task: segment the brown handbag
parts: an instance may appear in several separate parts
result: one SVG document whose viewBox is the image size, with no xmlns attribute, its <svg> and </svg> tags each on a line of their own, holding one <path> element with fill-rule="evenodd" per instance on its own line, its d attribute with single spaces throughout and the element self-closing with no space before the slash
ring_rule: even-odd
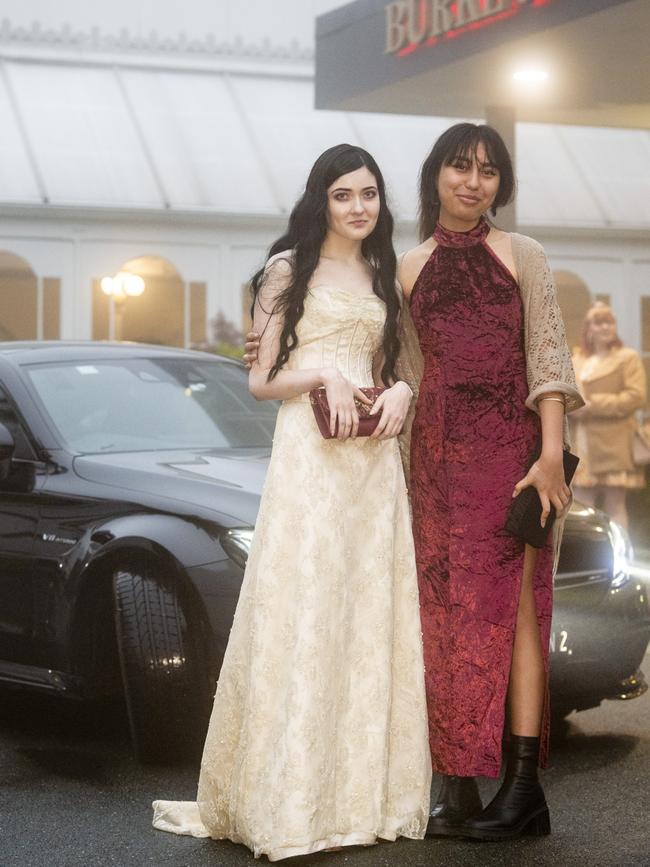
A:
<svg viewBox="0 0 650 867">
<path fill-rule="evenodd" d="M 373 402 L 371 407 L 355 399 L 356 408 L 359 416 L 358 437 L 370 436 L 376 428 L 381 416 L 381 411 L 372 417 L 369 413 L 377 399 L 387 389 L 383 387 L 368 387 L 359 389 Z M 311 404 L 318 427 L 323 438 L 328 439 L 333 438 L 330 429 L 330 411 L 325 388 L 321 387 L 310 390 L 309 395 Z M 334 435 L 336 437 L 338 430 L 338 420 Z"/>
</svg>

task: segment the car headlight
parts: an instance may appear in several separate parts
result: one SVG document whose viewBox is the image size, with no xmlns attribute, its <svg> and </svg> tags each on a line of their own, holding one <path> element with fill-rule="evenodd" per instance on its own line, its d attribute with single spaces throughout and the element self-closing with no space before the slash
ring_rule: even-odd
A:
<svg viewBox="0 0 650 867">
<path fill-rule="evenodd" d="M 608 533 L 613 552 L 613 579 L 611 584 L 612 588 L 618 588 L 624 585 L 629 579 L 630 565 L 634 555 L 632 546 L 628 535 L 624 528 L 613 520 L 608 520 Z"/>
<path fill-rule="evenodd" d="M 244 569 L 247 561 L 253 537 L 254 529 L 250 527 L 230 529 L 222 533 L 220 539 L 223 548 L 230 558 L 239 566 Z"/>
</svg>

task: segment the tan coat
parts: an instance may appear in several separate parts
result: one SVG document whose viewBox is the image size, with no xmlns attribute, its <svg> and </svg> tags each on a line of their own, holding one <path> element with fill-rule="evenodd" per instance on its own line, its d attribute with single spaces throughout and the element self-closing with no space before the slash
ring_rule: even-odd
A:
<svg viewBox="0 0 650 867">
<path fill-rule="evenodd" d="M 589 404 L 589 412 L 575 420 L 575 434 L 582 429 L 586 451 L 583 457 L 590 473 L 596 475 L 604 473 L 636 470 L 632 457 L 632 443 L 637 424 L 635 412 L 646 403 L 646 374 L 639 355 L 629 347 L 614 348 L 606 357 L 588 356 L 581 351 L 575 353 L 573 359 L 577 377 L 583 396 Z"/>
<path fill-rule="evenodd" d="M 554 279 L 545 253 L 539 242 L 514 232 L 511 236 L 513 255 L 523 304 L 525 349 L 529 392 L 525 404 L 533 411 L 538 413 L 537 400 L 545 392 L 560 392 L 565 396 L 567 413 L 582 406 L 584 402 L 577 388 L 570 351 L 567 346 L 563 321 L 557 300 Z M 423 372 L 423 360 L 416 331 L 407 304 L 403 304 L 400 329 L 401 349 L 396 368 L 397 377 L 406 381 L 415 392 L 402 434 L 399 438 L 406 478 L 410 478 L 410 436 L 416 401 Z M 557 567 L 564 520 L 557 520 L 554 526 L 555 568 Z M 565 418 L 565 447 L 570 446 L 568 425 Z"/>
</svg>

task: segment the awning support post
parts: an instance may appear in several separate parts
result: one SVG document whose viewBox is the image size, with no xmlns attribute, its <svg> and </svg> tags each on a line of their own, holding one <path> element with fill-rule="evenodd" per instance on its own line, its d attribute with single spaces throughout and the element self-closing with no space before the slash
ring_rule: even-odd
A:
<svg viewBox="0 0 650 867">
<path fill-rule="evenodd" d="M 502 137 L 511 155 L 515 173 L 517 177 L 517 167 L 515 143 L 516 111 L 515 106 L 487 106 L 485 113 L 486 123 L 495 128 Z M 498 227 L 506 231 L 516 231 L 516 204 L 512 203 L 499 209 L 496 218 L 496 223 Z"/>
</svg>

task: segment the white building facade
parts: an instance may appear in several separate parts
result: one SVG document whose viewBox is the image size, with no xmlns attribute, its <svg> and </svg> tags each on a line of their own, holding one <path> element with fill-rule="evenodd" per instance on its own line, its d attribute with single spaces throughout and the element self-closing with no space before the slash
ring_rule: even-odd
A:
<svg viewBox="0 0 650 867">
<path fill-rule="evenodd" d="M 315 157 L 328 146 L 345 140 L 370 149 L 384 171 L 397 221 L 397 248 L 414 243 L 417 172 L 434 139 L 451 121 L 445 119 L 314 110 L 312 46 L 222 43 L 216 33 L 199 38 L 101 34 L 96 28 L 77 31 L 68 28 L 18 27 L 5 20 L 0 30 L 0 339 L 135 339 L 179 345 L 201 345 L 211 339 L 211 323 L 219 313 L 238 330 L 246 327 L 246 283 L 283 227 Z M 623 339 L 650 359 L 650 192 L 650 132 L 519 123 L 517 131 L 519 229 L 544 243 L 556 271 L 571 340 L 577 340 L 581 316 L 595 297 L 611 299 Z M 141 295 L 118 300 L 103 293 L 100 282 L 125 270 L 142 276 L 146 290 Z"/>
</svg>

